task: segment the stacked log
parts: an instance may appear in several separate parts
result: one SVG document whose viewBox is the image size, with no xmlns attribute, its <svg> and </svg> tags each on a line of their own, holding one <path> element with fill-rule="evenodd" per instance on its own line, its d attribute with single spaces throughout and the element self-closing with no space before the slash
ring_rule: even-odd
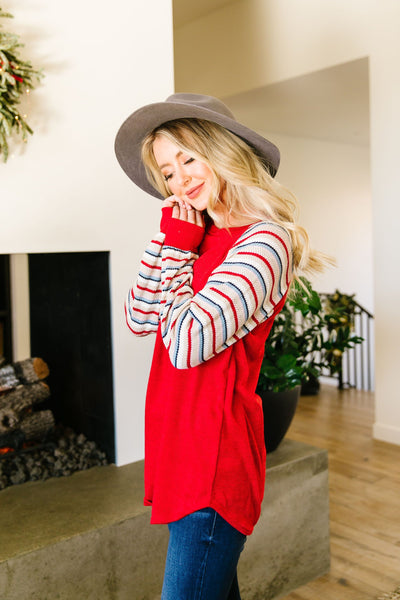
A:
<svg viewBox="0 0 400 600">
<path fill-rule="evenodd" d="M 38 358 L 29 358 L 29 359 L 0 367 L 0 448 L 7 448 L 15 450 L 20 449 L 24 443 L 43 440 L 54 426 L 54 416 L 50 410 L 41 410 L 36 407 L 50 396 L 49 386 L 43 381 L 49 374 L 49 368 L 43 360 Z"/>
<path fill-rule="evenodd" d="M 47 378 L 49 374 L 49 369 L 47 364 L 40 358 L 29 358 L 22 361 L 19 361 L 12 364 L 4 365 L 0 365 L 0 393 L 11 390 L 20 385 L 34 383 Z"/>
<path fill-rule="evenodd" d="M 50 396 L 50 389 L 45 380 L 49 373 L 48 367 L 42 359 L 30 358 L 24 361 L 7 365 L 2 364 L 0 359 L 0 491 L 9 486 L 31 481 L 43 480 L 53 477 L 67 476 L 76 471 L 108 464 L 106 456 L 93 441 L 89 441 L 83 434 L 79 434 L 59 423 L 54 426 L 54 418 L 51 410 L 43 409 L 43 404 Z"/>
</svg>

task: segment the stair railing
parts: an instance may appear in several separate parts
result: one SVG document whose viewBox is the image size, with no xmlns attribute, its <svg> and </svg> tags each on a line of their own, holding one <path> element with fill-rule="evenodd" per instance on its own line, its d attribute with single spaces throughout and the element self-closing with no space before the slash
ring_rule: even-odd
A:
<svg viewBox="0 0 400 600">
<path fill-rule="evenodd" d="M 374 316 L 357 302 L 355 300 L 353 335 L 363 338 L 363 341 L 352 348 L 346 349 L 342 357 L 342 367 L 338 374 L 333 376 L 338 380 L 338 385 L 339 389 L 353 388 L 371 391 L 374 389 L 374 363 L 373 359 L 374 353 Z M 329 298 L 330 294 L 321 294 L 321 296 Z M 332 377 L 327 371 L 323 376 Z"/>
</svg>

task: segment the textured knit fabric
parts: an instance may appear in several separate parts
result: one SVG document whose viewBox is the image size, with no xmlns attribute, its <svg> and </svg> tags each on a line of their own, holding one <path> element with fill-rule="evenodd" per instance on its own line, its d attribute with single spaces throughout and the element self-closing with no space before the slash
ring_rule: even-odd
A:
<svg viewBox="0 0 400 600">
<path fill-rule="evenodd" d="M 265 467 L 265 451 L 261 400 L 255 392 L 266 339 L 276 315 L 284 305 L 292 270 L 290 236 L 284 228 L 269 222 L 258 222 L 250 226 L 222 229 L 212 225 L 205 230 L 199 226 L 171 218 L 171 209 L 164 209 L 160 232 L 151 242 L 145 252 L 136 284 L 130 291 L 126 306 L 127 324 L 136 335 L 157 334 L 146 399 L 145 448 L 145 504 L 152 505 L 152 523 L 165 523 L 177 520 L 192 512 L 207 507 L 213 508 L 229 523 L 245 535 L 250 534 L 259 516 L 264 489 Z"/>
</svg>

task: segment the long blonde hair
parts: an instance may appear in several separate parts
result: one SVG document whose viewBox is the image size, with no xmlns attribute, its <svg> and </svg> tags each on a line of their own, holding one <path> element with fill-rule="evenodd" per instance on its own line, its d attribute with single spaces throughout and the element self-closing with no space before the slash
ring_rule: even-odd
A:
<svg viewBox="0 0 400 600">
<path fill-rule="evenodd" d="M 227 227 L 227 217 L 234 219 L 248 219 L 250 223 L 262 220 L 272 221 L 286 228 L 291 237 L 293 257 L 293 273 L 295 280 L 302 274 L 309 274 L 322 271 L 327 264 L 333 262 L 329 257 L 311 248 L 306 230 L 296 222 L 298 215 L 298 202 L 294 195 L 271 176 L 267 167 L 253 149 L 246 142 L 223 127 L 209 121 L 189 118 L 170 121 L 157 128 L 144 139 L 142 146 L 142 158 L 150 182 L 163 196 L 168 197 L 171 193 L 154 157 L 153 144 L 156 138 L 163 135 L 185 152 L 208 165 L 213 174 L 213 192 L 210 197 L 207 209 L 207 213 L 218 227 Z M 223 182 L 224 192 L 222 201 L 221 179 Z"/>
</svg>

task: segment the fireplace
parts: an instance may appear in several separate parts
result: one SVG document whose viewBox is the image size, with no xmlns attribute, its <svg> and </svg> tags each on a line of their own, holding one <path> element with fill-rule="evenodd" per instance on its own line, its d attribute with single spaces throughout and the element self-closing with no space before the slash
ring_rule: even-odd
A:
<svg viewBox="0 0 400 600">
<path fill-rule="evenodd" d="M 54 446 L 62 435 L 61 447 L 65 449 L 74 446 L 74 456 L 78 452 L 88 455 L 88 443 L 96 446 L 108 462 L 115 462 L 113 390 L 109 276 L 109 252 L 73 252 L 66 253 L 29 254 L 29 293 L 31 357 L 42 357 L 49 367 L 49 374 L 46 380 L 50 390 L 50 397 L 41 403 L 41 410 L 49 409 L 53 413 L 58 437 L 46 440 Z"/>
<path fill-rule="evenodd" d="M 111 461 L 115 459 L 114 436 L 113 393 L 109 279 L 109 252 L 78 252 L 74 253 L 50 253 L 29 255 L 30 320 L 31 326 L 31 355 L 42 357 L 50 367 L 49 384 L 54 402 L 53 411 L 57 420 L 95 441 Z"/>
</svg>

